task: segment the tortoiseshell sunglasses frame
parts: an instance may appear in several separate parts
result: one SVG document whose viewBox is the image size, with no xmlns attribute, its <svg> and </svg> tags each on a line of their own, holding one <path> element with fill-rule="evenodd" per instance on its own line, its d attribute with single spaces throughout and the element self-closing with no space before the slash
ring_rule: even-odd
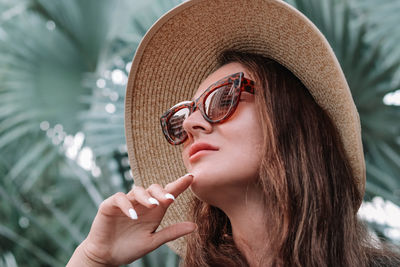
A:
<svg viewBox="0 0 400 267">
<path fill-rule="evenodd" d="M 198 108 L 202 115 L 205 120 L 211 123 L 219 123 L 223 122 L 229 118 L 233 114 L 237 107 L 240 97 L 241 93 L 244 91 L 249 93 L 254 94 L 254 81 L 245 78 L 243 72 L 239 72 L 225 77 L 209 86 L 196 100 L 192 101 L 184 101 L 179 103 L 175 105 L 169 109 L 161 116 L 160 121 L 163 133 L 169 143 L 173 145 L 178 145 L 183 143 L 187 138 L 187 132 L 185 137 L 178 141 L 174 141 L 170 136 L 168 130 L 168 121 L 171 117 L 174 114 L 181 109 L 185 108 L 189 108 L 189 116 Z M 218 120 L 213 120 L 209 118 L 205 112 L 204 107 L 204 102 L 207 97 L 215 90 L 223 86 L 232 83 L 234 86 L 234 94 L 232 104 L 226 115 L 222 118 Z"/>
</svg>

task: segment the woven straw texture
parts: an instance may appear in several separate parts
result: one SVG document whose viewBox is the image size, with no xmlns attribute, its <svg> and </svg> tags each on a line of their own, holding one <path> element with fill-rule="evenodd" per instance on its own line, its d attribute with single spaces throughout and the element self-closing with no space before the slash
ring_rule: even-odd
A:
<svg viewBox="0 0 400 267">
<path fill-rule="evenodd" d="M 365 185 L 365 168 L 359 116 L 343 73 L 331 48 L 322 34 L 306 17 L 289 5 L 279 0 L 193 0 L 184 3 L 173 9 L 158 20 L 146 34 L 136 52 L 130 72 L 125 101 L 125 131 L 129 157 L 135 183 L 146 188 L 153 183 L 164 185 L 175 180 L 186 173 L 181 157 L 181 148 L 170 145 L 165 139 L 161 131 L 159 117 L 164 111 L 176 103 L 191 98 L 199 85 L 216 67 L 216 56 L 225 49 L 231 49 L 262 54 L 279 62 L 293 72 L 307 87 L 317 103 L 329 114 L 338 129 L 354 174 L 359 185 L 359 189 L 363 194 Z M 187 203 L 194 195 L 187 189 L 169 208 L 160 226 L 161 228 L 177 222 L 187 220 Z M 168 243 L 173 250 L 182 256 L 185 252 L 185 241 L 183 237 Z"/>
</svg>

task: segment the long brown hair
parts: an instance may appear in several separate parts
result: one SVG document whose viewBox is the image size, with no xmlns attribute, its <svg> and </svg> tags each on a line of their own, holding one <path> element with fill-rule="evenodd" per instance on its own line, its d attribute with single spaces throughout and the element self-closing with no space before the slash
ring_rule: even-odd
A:
<svg viewBox="0 0 400 267">
<path fill-rule="evenodd" d="M 336 128 L 327 114 L 317 105 L 312 96 L 297 77 L 284 67 L 275 61 L 256 54 L 233 51 L 226 51 L 219 56 L 219 66 L 232 62 L 239 62 L 253 75 L 256 83 L 256 105 L 261 118 L 264 141 L 264 156 L 260 165 L 258 182 L 264 193 L 265 206 L 268 211 L 269 219 L 264 222 L 268 237 L 259 266 L 386 266 L 390 262 L 400 265 L 400 258 L 389 250 L 372 246 L 366 228 L 357 218 L 357 209 L 362 197 L 358 190 Z M 183 265 L 188 267 L 203 266 L 248 266 L 246 259 L 240 252 L 233 241 L 230 221 L 223 211 L 195 198 L 192 204 L 192 220 L 198 224 L 198 231 L 188 236 L 186 254 L 183 260 Z"/>
</svg>

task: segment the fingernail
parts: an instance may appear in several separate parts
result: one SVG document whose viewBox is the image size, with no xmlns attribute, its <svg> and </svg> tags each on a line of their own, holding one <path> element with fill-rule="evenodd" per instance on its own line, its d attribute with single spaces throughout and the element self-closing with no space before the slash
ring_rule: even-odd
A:
<svg viewBox="0 0 400 267">
<path fill-rule="evenodd" d="M 166 196 L 165 197 L 168 199 L 176 200 L 175 199 L 175 198 L 172 194 L 168 193 L 164 195 Z"/>
<path fill-rule="evenodd" d="M 159 205 L 159 204 L 158 200 L 152 197 L 151 197 L 147 200 L 152 204 L 154 204 Z"/>
<path fill-rule="evenodd" d="M 192 173 L 188 173 L 186 174 L 180 178 L 184 178 L 188 176 L 193 176 L 194 178 L 194 174 Z"/>
<path fill-rule="evenodd" d="M 133 220 L 137 220 L 138 218 L 136 211 L 134 209 L 130 208 L 129 211 L 130 216 Z"/>
</svg>

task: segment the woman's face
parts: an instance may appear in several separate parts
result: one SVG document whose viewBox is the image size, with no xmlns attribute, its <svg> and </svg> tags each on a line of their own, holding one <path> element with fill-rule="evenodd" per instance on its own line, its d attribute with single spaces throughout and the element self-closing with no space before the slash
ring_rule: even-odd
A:
<svg viewBox="0 0 400 267">
<path fill-rule="evenodd" d="M 258 113 L 256 109 L 255 100 L 255 95 L 246 92 L 242 92 L 239 103 L 236 110 L 229 119 L 221 123 L 211 124 L 203 118 L 199 110 L 197 110 L 193 113 L 184 121 L 183 126 L 188 135 L 188 137 L 183 146 L 182 155 L 185 166 L 189 172 L 194 174 L 194 180 L 191 186 L 192 191 L 201 199 L 212 204 L 214 193 L 221 194 L 235 194 L 246 189 L 249 183 L 254 183 L 258 176 L 258 170 L 260 163 L 263 137 Z M 245 77 L 252 80 L 255 80 L 244 67 L 238 63 L 230 63 L 223 66 L 210 75 L 202 82 L 193 98 L 197 99 L 210 85 L 227 76 L 239 72 L 243 72 Z M 193 151 L 194 146 L 198 148 Z"/>
</svg>

